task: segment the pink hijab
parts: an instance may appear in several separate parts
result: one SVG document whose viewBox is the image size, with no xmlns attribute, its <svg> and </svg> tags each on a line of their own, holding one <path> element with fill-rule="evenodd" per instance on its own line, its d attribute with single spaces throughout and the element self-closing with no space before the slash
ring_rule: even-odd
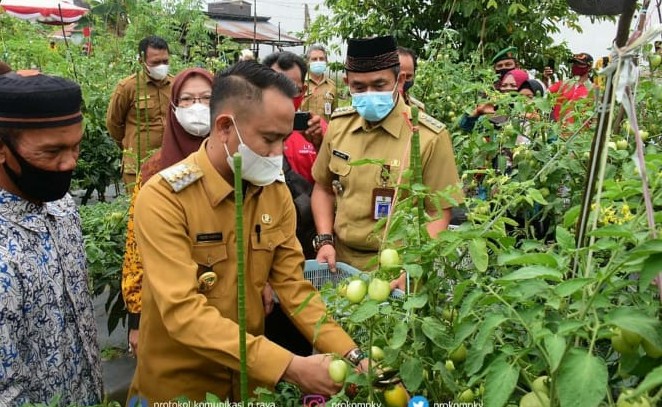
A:
<svg viewBox="0 0 662 407">
<path fill-rule="evenodd" d="M 502 82 L 506 77 L 511 76 L 515 79 L 516 85 L 518 89 L 523 83 L 529 79 L 529 76 L 527 72 L 523 70 L 518 69 L 514 69 L 506 73 L 501 81 Z"/>
</svg>

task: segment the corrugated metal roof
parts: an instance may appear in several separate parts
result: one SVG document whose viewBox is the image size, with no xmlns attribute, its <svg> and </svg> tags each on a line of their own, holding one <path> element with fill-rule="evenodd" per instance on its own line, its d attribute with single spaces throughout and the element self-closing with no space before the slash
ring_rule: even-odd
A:
<svg viewBox="0 0 662 407">
<path fill-rule="evenodd" d="M 238 42 L 252 42 L 254 35 L 254 21 L 241 21 L 243 20 L 215 18 L 207 23 L 209 28 L 215 31 L 219 35 L 231 38 Z M 257 21 L 255 28 L 255 38 L 258 43 L 291 46 L 301 45 L 305 42 L 297 38 L 286 34 L 282 31 L 279 32 L 279 27 L 265 21 Z"/>
</svg>

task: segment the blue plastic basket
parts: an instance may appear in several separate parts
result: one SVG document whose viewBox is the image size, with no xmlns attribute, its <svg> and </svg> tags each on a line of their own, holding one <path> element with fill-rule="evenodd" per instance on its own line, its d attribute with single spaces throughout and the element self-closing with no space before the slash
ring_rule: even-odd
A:
<svg viewBox="0 0 662 407">
<path fill-rule="evenodd" d="M 336 272 L 331 272 L 327 263 L 319 263 L 315 260 L 306 260 L 303 272 L 304 278 L 310 281 L 317 290 L 320 290 L 326 283 L 331 282 L 333 286 L 334 286 L 350 277 L 358 276 L 359 277 L 367 282 L 371 279 L 369 273 L 365 273 L 345 263 L 341 262 L 336 262 Z M 404 298 L 404 292 L 398 289 L 391 291 L 391 298 Z"/>
</svg>

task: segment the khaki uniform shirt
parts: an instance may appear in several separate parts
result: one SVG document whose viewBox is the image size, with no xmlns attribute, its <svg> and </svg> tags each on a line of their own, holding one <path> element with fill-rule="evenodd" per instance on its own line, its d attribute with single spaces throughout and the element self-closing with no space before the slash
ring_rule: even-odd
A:
<svg viewBox="0 0 662 407">
<path fill-rule="evenodd" d="M 223 399 L 238 400 L 240 359 L 237 296 L 237 263 L 234 188 L 225 181 L 209 161 L 203 142 L 200 150 L 179 163 L 152 177 L 142 188 L 136 201 L 135 214 L 136 237 L 144 268 L 142 307 L 137 365 L 129 396 L 139 395 L 154 403 L 185 395 L 191 400 L 204 400 L 207 391 Z M 263 336 L 265 317 L 261 293 L 267 282 L 273 287 L 285 312 L 292 313 L 315 291 L 311 283 L 303 279 L 302 267 L 304 258 L 295 234 L 296 215 L 290 192 L 285 183 L 277 182 L 264 188 L 249 185 L 245 194 L 243 211 L 247 343 L 247 361 L 251 389 L 258 385 L 275 386 L 293 358 L 293 354 Z M 356 347 L 352 339 L 333 321 L 326 321 L 316 333 L 314 328 L 325 316 L 325 307 L 319 295 L 315 295 L 301 311 L 292 317 L 294 324 L 311 341 L 317 333 L 315 347 L 321 351 L 343 354 Z M 199 277 L 204 273 L 213 273 L 218 280 L 208 290 L 200 289 Z"/>
<path fill-rule="evenodd" d="M 314 181 L 331 188 L 333 180 L 338 180 L 343 192 L 336 192 L 336 211 L 334 223 L 334 232 L 337 238 L 337 260 L 350 263 L 354 267 L 363 268 L 367 262 L 379 249 L 381 236 L 374 236 L 375 221 L 373 214 L 373 189 L 382 187 L 382 174 L 380 165 L 369 164 L 352 166 L 352 162 L 364 159 L 378 159 L 390 166 L 388 186 L 394 188 L 400 172 L 408 167 L 409 158 L 408 147 L 412 132 L 402 113 L 409 114 L 410 110 L 401 97 L 398 103 L 384 120 L 373 126 L 364 119 L 351 107 L 337 109 L 330 122 L 313 169 Z M 423 182 L 433 192 L 457 185 L 459 180 L 449 135 L 443 124 L 421 112 L 419 123 Z M 451 195 L 459 202 L 462 200 L 462 193 L 458 190 Z M 442 208 L 452 207 L 451 203 L 442 201 Z M 428 201 L 428 210 L 433 208 Z"/>
<path fill-rule="evenodd" d="M 156 82 L 142 71 L 124 79 L 118 84 L 112 96 L 107 110 L 106 125 L 111 136 L 123 150 L 122 165 L 122 173 L 135 174 L 140 165 L 136 166 L 136 161 L 144 162 L 148 157 L 149 152 L 161 146 L 167 111 L 170 107 L 170 100 L 172 81 L 172 77 L 168 76 L 164 81 Z"/>
<path fill-rule="evenodd" d="M 337 106 L 336 87 L 335 82 L 329 78 L 325 76 L 320 83 L 316 83 L 310 76 L 307 81 L 307 91 L 302 105 L 301 110 L 305 111 L 309 111 L 322 117 L 328 120 Z"/>
</svg>

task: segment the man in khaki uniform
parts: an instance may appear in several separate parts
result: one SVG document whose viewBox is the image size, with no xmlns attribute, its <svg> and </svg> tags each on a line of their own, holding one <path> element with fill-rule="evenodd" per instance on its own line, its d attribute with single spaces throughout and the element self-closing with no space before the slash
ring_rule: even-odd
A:
<svg viewBox="0 0 662 407">
<path fill-rule="evenodd" d="M 380 246 L 379 236 L 374 236 L 374 228 L 378 219 L 390 214 L 397 178 L 407 166 L 411 130 L 403 115 L 410 115 L 410 109 L 399 95 L 398 88 L 402 86 L 405 77 L 399 73 L 399 61 L 393 36 L 368 39 L 349 39 L 346 64 L 346 76 L 352 97 L 352 107 L 339 109 L 333 115 L 313 169 L 315 183 L 312 195 L 313 213 L 318 233 L 316 240 L 318 262 L 328 262 L 333 269 L 337 259 L 363 270 L 369 260 L 376 255 Z M 449 134 L 443 125 L 428 115 L 420 114 L 421 155 L 423 182 L 433 192 L 457 185 L 459 181 Z M 451 202 L 442 202 L 443 213 L 437 214 L 429 204 L 426 209 L 433 220 L 426 226 L 431 237 L 447 227 L 451 217 Z M 377 165 L 350 165 L 361 159 L 382 159 L 385 165 L 381 168 Z M 461 192 L 452 194 L 458 203 L 462 200 Z"/>
<path fill-rule="evenodd" d="M 132 191 L 140 165 L 148 158 L 149 152 L 157 149 L 161 146 L 167 111 L 170 107 L 170 98 L 172 82 L 172 76 L 168 75 L 169 67 L 169 52 L 168 45 L 162 38 L 151 36 L 143 39 L 139 44 L 140 63 L 145 69 L 122 80 L 117 86 L 113 94 L 107 110 L 106 125 L 111 136 L 123 151 L 122 164 L 122 177 L 128 192 Z"/>
<path fill-rule="evenodd" d="M 400 71 L 405 80 L 399 86 L 399 91 L 405 102 L 408 106 L 417 106 L 421 111 L 425 111 L 425 104 L 412 96 L 409 91 L 414 84 L 417 65 L 417 57 L 414 51 L 409 48 L 398 46 L 397 50 L 400 66 Z"/>
<path fill-rule="evenodd" d="M 150 405 L 186 395 L 190 400 L 204 400 L 206 392 L 235 401 L 239 400 L 239 335 L 237 297 L 237 257 L 232 155 L 240 152 L 245 194 L 243 212 L 247 347 L 247 363 L 251 386 L 274 386 L 280 379 L 300 385 L 304 393 L 330 395 L 341 389 L 329 378 L 328 365 L 332 358 L 324 354 L 303 357 L 295 355 L 263 337 L 265 310 L 261 293 L 267 281 L 278 295 L 281 306 L 310 342 L 317 335 L 315 347 L 322 352 L 335 352 L 364 367 L 367 363 L 353 341 L 335 322 L 328 320 L 316 330 L 316 324 L 325 318 L 325 306 L 311 284 L 303 278 L 302 267 L 304 258 L 295 234 L 295 209 L 282 173 L 283 140 L 292 132 L 294 113 L 292 99 L 296 93 L 295 86 L 285 76 L 253 61 L 245 61 L 226 69 L 215 78 L 211 103 L 212 131 L 197 153 L 151 178 L 141 190 L 135 206 L 136 237 L 144 266 L 142 316 L 136 370 L 128 400 L 147 399 Z M 298 314 L 294 311 L 311 298 Z"/>
<path fill-rule="evenodd" d="M 326 76 L 327 64 L 327 53 L 324 47 L 320 45 L 314 45 L 309 48 L 306 54 L 307 61 L 309 66 L 308 80 L 306 82 L 306 92 L 302 107 L 302 111 L 309 111 L 324 118 L 327 122 L 337 106 L 336 90 L 336 86 L 335 82 Z"/>
</svg>

